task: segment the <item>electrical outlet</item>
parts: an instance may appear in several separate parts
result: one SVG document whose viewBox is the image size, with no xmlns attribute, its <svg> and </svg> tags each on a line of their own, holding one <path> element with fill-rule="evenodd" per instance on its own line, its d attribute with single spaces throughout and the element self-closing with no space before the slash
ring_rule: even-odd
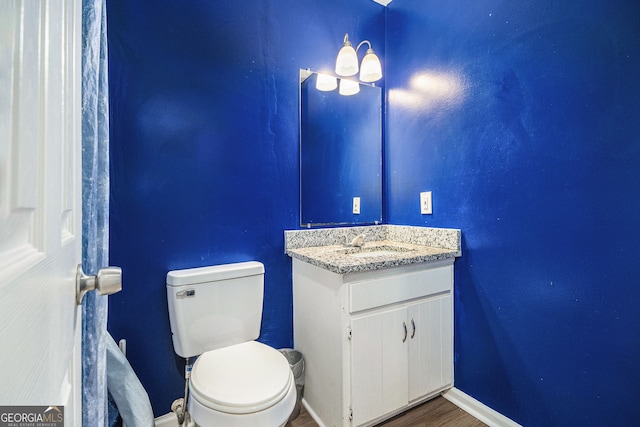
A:
<svg viewBox="0 0 640 427">
<path fill-rule="evenodd" d="M 420 206 L 421 214 L 432 214 L 432 193 L 433 192 L 430 191 L 426 192 L 421 192 L 420 195 Z"/>
<path fill-rule="evenodd" d="M 360 214 L 360 197 L 353 197 L 353 214 Z"/>
</svg>

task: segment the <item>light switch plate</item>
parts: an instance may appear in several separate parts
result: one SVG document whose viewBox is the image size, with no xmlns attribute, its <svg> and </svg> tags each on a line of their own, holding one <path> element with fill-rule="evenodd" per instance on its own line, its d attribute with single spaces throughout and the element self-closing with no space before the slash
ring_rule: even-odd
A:
<svg viewBox="0 0 640 427">
<path fill-rule="evenodd" d="M 360 214 L 360 197 L 353 197 L 353 214 Z"/>
<path fill-rule="evenodd" d="M 421 214 L 432 214 L 432 193 L 433 192 L 430 191 L 426 192 L 421 192 L 420 195 L 420 206 Z"/>
</svg>

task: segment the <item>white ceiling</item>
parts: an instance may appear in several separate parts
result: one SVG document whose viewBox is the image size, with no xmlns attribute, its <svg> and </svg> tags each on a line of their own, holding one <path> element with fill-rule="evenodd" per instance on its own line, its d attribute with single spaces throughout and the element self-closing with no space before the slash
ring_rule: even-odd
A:
<svg viewBox="0 0 640 427">
<path fill-rule="evenodd" d="M 384 6 L 386 6 L 393 0 L 372 0 L 375 1 L 377 3 L 378 3 Z"/>
</svg>

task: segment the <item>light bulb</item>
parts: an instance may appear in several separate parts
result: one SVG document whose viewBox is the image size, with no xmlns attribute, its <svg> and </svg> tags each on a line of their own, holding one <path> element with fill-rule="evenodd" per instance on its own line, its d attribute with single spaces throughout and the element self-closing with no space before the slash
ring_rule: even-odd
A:
<svg viewBox="0 0 640 427">
<path fill-rule="evenodd" d="M 381 64 L 379 59 L 371 48 L 369 48 L 366 53 L 361 65 L 360 80 L 364 82 L 374 82 L 382 78 Z"/>
<path fill-rule="evenodd" d="M 338 85 L 336 77 L 325 74 L 318 73 L 316 81 L 316 89 L 322 91 L 331 91 L 337 88 Z"/>
<path fill-rule="evenodd" d="M 340 76 L 352 76 L 358 73 L 358 60 L 356 51 L 351 44 L 348 39 L 348 34 L 345 34 L 343 47 L 340 50 L 337 56 L 336 61 L 336 65 L 335 72 Z"/>
<path fill-rule="evenodd" d="M 355 81 L 342 79 L 340 81 L 339 89 L 339 93 L 342 95 L 349 96 L 357 94 L 360 90 L 359 83 Z"/>
</svg>

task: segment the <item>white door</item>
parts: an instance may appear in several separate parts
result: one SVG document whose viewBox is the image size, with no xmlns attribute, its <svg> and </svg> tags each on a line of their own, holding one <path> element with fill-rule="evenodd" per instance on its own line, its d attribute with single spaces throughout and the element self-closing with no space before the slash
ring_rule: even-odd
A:
<svg viewBox="0 0 640 427">
<path fill-rule="evenodd" d="M 352 335 L 351 340 L 351 397 L 353 425 L 358 426 L 389 413 L 403 406 L 408 403 L 407 368 L 407 349 L 406 308 L 402 307 L 354 318 L 351 322 Z"/>
<path fill-rule="evenodd" d="M 408 315 L 407 322 L 409 326 L 409 400 L 411 401 L 451 385 L 453 380 L 453 308 L 451 293 L 445 293 L 408 306 L 407 311 Z"/>
<path fill-rule="evenodd" d="M 64 406 L 65 426 L 81 425 L 81 309 L 75 304 L 75 274 L 81 255 L 81 0 L 0 0 L 0 405 Z"/>
</svg>

